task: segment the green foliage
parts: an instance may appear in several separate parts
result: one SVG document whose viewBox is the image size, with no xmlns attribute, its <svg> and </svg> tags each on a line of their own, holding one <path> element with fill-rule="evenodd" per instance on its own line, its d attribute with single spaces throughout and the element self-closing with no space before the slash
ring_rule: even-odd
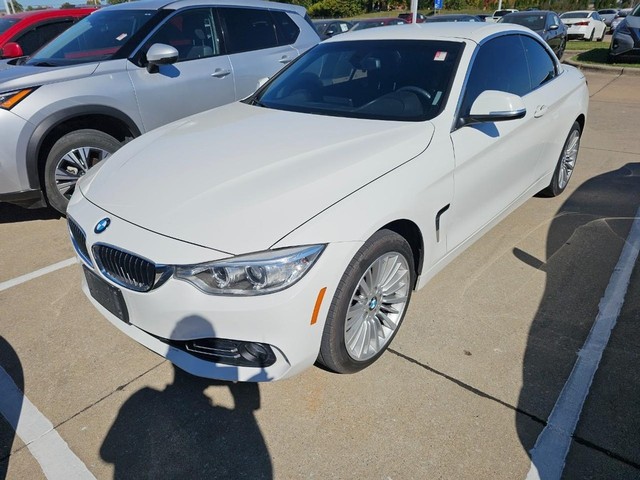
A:
<svg viewBox="0 0 640 480">
<path fill-rule="evenodd" d="M 129 0 L 107 0 L 107 4 L 109 5 L 113 5 L 123 3 L 125 3 Z"/>
<path fill-rule="evenodd" d="M 9 4 L 11 5 L 13 11 L 17 13 L 25 11 L 24 10 L 23 6 L 16 0 L 9 0 Z"/>
<path fill-rule="evenodd" d="M 70 3 L 66 2 L 62 4 L 61 3 L 60 9 L 66 9 L 75 8 L 75 5 L 74 5 Z"/>
<path fill-rule="evenodd" d="M 314 3 L 308 10 L 309 15 L 314 17 L 335 18 L 356 16 L 365 12 L 365 2 L 357 0 L 321 0 L 321 1 Z"/>
</svg>

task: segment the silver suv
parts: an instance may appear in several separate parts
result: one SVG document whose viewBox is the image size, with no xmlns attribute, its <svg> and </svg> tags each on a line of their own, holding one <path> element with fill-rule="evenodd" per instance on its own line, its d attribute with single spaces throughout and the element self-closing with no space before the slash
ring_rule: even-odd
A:
<svg viewBox="0 0 640 480">
<path fill-rule="evenodd" d="M 128 140 L 154 128 L 189 115 L 247 97 L 262 82 L 320 40 L 302 7 L 255 0 L 152 0 L 126 3 L 98 10 L 66 31 L 30 58 L 0 72 L 0 200 L 30 207 L 50 205 L 63 213 L 77 181 L 92 165 L 106 158 Z M 180 168 L 180 152 L 175 152 L 176 169 Z"/>
</svg>

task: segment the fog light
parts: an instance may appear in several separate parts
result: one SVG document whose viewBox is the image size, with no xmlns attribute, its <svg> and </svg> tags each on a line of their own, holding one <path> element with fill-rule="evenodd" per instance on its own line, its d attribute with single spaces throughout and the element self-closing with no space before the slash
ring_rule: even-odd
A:
<svg viewBox="0 0 640 480">
<path fill-rule="evenodd" d="M 268 360 L 270 353 L 264 345 L 257 343 L 243 343 L 240 348 L 240 355 L 248 361 L 263 364 Z"/>
</svg>

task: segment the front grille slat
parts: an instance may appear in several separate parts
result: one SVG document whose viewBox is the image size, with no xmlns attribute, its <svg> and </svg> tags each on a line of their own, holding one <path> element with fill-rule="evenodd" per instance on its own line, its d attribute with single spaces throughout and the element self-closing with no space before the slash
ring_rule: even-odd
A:
<svg viewBox="0 0 640 480">
<path fill-rule="evenodd" d="M 89 266 L 93 266 L 86 243 L 86 235 L 82 229 L 73 219 L 69 217 L 68 220 L 68 226 L 73 245 L 75 249 L 78 254 Z"/>
<path fill-rule="evenodd" d="M 118 284 L 124 287 L 135 291 L 144 292 L 151 290 L 154 286 L 157 268 L 155 264 L 143 258 L 131 253 L 116 248 L 101 244 L 97 244 L 92 247 L 94 256 L 99 268 L 103 275 Z"/>
</svg>

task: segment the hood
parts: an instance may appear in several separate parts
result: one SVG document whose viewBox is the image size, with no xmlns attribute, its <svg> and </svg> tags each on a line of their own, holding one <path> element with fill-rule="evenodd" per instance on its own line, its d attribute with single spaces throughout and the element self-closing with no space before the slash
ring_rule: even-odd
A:
<svg viewBox="0 0 640 480">
<path fill-rule="evenodd" d="M 264 250 L 317 214 L 363 186 L 424 151 L 432 138 L 434 127 L 430 122 L 398 122 L 341 118 L 281 111 L 236 103 L 181 120 L 155 130 L 128 144 L 111 157 L 93 174 L 78 184 L 84 196 L 109 213 L 157 233 L 231 254 Z"/>
<path fill-rule="evenodd" d="M 56 82 L 64 80 L 70 80 L 89 76 L 98 68 L 99 63 L 92 63 L 70 66 L 55 67 L 20 65 L 13 65 L 9 61 L 3 63 L 0 67 L 0 91 L 4 91 Z"/>
</svg>

